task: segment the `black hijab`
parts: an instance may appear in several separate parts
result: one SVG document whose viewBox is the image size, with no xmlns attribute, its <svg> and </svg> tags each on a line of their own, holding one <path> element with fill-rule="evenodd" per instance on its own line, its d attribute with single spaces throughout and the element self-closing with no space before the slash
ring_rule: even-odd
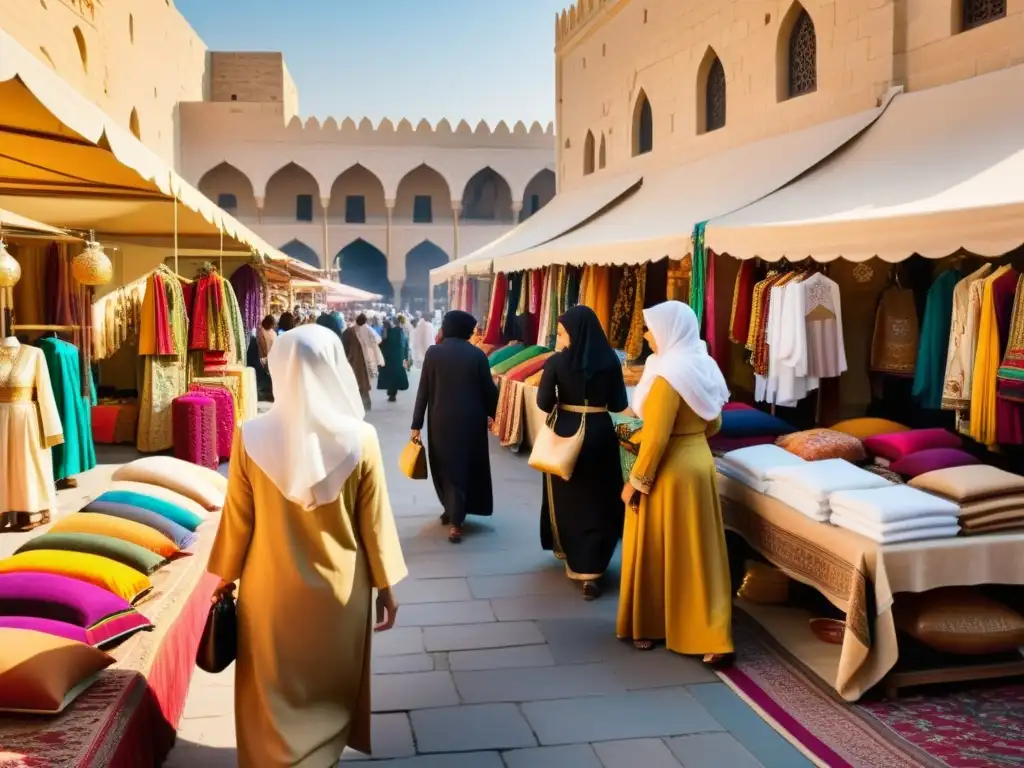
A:
<svg viewBox="0 0 1024 768">
<path fill-rule="evenodd" d="M 446 313 L 442 322 L 442 334 L 444 339 L 456 339 L 469 340 L 472 336 L 476 328 L 477 322 L 475 317 L 468 313 L 460 310 L 453 310 Z"/>
<path fill-rule="evenodd" d="M 587 306 L 578 305 L 559 317 L 559 321 L 568 333 L 571 345 L 563 351 L 572 369 L 581 373 L 586 383 L 596 374 L 608 370 L 612 370 L 621 367 L 619 359 L 609 342 L 595 312 Z"/>
<path fill-rule="evenodd" d="M 339 319 L 330 313 L 322 313 L 318 318 L 316 323 L 336 333 L 340 339 L 344 330 L 341 325 Z"/>
</svg>

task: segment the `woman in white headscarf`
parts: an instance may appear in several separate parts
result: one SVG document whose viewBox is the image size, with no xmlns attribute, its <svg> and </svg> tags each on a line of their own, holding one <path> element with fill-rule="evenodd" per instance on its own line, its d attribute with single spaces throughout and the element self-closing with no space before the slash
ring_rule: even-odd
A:
<svg viewBox="0 0 1024 768">
<path fill-rule="evenodd" d="M 675 653 L 703 656 L 705 663 L 716 665 L 729 661 L 733 652 L 731 633 L 731 585 L 721 509 L 717 488 L 716 468 L 706 439 L 720 429 L 722 408 L 730 396 L 724 377 L 700 338 L 695 313 L 686 305 L 672 300 L 644 311 L 645 337 L 654 353 L 646 362 L 644 374 L 633 396 L 633 409 L 643 421 L 639 454 L 622 494 L 627 505 L 617 630 L 619 638 L 632 640 L 639 650 L 648 650 L 661 640 Z"/>
<path fill-rule="evenodd" d="M 278 397 L 270 411 L 243 424 L 232 451 L 227 497 L 208 568 L 222 580 L 221 592 L 240 580 L 238 606 L 239 626 L 235 695 L 238 764 L 243 768 L 323 768 L 336 765 L 346 746 L 370 753 L 371 632 L 391 629 L 398 609 L 390 588 L 407 573 L 388 496 L 379 442 L 375 430 L 363 421 L 364 412 L 356 380 L 337 334 L 317 325 L 307 325 L 280 336 L 269 353 L 269 370 L 288 397 Z M 373 589 L 377 591 L 375 627 Z"/>
</svg>

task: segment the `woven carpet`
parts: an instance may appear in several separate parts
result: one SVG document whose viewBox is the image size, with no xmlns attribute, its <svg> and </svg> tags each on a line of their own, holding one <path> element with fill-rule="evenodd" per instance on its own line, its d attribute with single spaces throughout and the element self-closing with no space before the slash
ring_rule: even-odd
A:
<svg viewBox="0 0 1024 768">
<path fill-rule="evenodd" d="M 720 673 L 725 682 L 814 763 L 829 768 L 1004 768 L 1024 765 L 1024 684 L 982 685 L 909 696 L 893 702 L 864 700 L 857 704 L 846 704 L 820 678 L 771 638 L 763 628 L 739 608 L 734 613 L 734 635 L 738 658 L 734 667 Z"/>
</svg>

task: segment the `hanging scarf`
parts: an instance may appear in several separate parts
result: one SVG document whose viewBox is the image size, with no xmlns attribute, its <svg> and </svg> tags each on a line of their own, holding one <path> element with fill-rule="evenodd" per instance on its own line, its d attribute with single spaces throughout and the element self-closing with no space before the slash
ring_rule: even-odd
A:
<svg viewBox="0 0 1024 768">
<path fill-rule="evenodd" d="M 689 303 L 697 318 L 698 331 L 702 329 L 704 319 L 707 258 L 705 246 L 705 232 L 707 221 L 696 223 L 692 234 L 693 244 L 693 258 L 691 274 L 690 299 Z"/>
</svg>

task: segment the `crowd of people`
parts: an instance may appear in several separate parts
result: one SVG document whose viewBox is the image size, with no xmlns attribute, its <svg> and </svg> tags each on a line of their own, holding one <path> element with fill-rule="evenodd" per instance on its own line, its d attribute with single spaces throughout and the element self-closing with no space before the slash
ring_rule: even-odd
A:
<svg viewBox="0 0 1024 768">
<path fill-rule="evenodd" d="M 364 421 L 373 378 L 392 400 L 409 386 L 409 366 L 422 366 L 413 413 L 411 440 L 425 442 L 431 475 L 452 544 L 462 542 L 467 515 L 491 516 L 494 508 L 487 433 L 499 397 L 485 353 L 472 343 L 478 322 L 468 312 L 448 312 L 436 337 L 427 319 L 385 318 L 378 332 L 367 317 L 326 313 L 297 327 L 288 313 L 266 322 L 253 343 L 270 380 L 290 396 L 277 399 L 269 411 L 243 425 L 230 462 L 228 494 L 209 567 L 221 580 L 220 595 L 239 581 L 240 634 L 236 670 L 236 718 L 240 766 L 334 765 L 346 746 L 368 753 L 370 744 L 369 664 L 372 632 L 391 629 L 399 609 L 391 588 L 408 574 L 389 500 L 377 432 Z M 536 402 L 552 416 L 548 426 L 561 438 L 582 434 L 582 444 L 568 480 L 544 474 L 540 504 L 540 544 L 564 561 L 566 573 L 589 601 L 601 597 L 610 561 L 621 538 L 623 545 L 616 634 L 643 652 L 658 644 L 718 667 L 732 658 L 730 577 L 715 465 L 706 439 L 718 430 L 729 393 L 723 376 L 700 337 L 696 315 L 687 305 L 672 301 L 645 310 L 644 337 L 652 352 L 630 404 L 619 360 L 593 311 L 581 305 L 559 317 L 557 351 L 545 363 Z M 624 486 L 611 411 L 642 418 L 639 455 Z"/>
</svg>

